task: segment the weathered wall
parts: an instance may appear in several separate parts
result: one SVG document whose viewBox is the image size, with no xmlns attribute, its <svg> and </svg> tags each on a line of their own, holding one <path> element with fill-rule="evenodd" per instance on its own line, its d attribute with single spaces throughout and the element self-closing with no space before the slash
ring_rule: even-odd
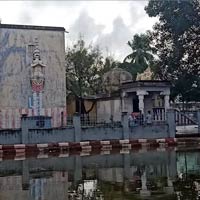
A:
<svg viewBox="0 0 200 200">
<path fill-rule="evenodd" d="M 28 99 L 32 94 L 30 80 L 31 65 L 33 56 L 32 54 L 36 39 L 37 39 L 40 51 L 42 62 L 46 65 L 45 70 L 45 85 L 43 95 L 43 108 L 48 109 L 57 108 L 55 109 L 66 108 L 65 68 L 64 64 L 65 60 L 64 34 L 64 30 L 51 30 L 44 27 L 40 31 L 40 28 L 22 28 L 19 26 L 8 25 L 7 29 L 3 23 L 0 27 L 0 120 L 0 128 L 18 128 L 18 126 L 13 126 L 14 120 L 18 122 L 16 114 L 16 108 L 21 115 L 21 109 L 28 109 Z"/>
<path fill-rule="evenodd" d="M 35 129 L 29 130 L 28 137 L 29 144 L 30 143 L 34 144 L 37 143 L 45 143 L 60 142 L 67 141 L 71 142 L 74 141 L 74 130 L 73 128 L 69 128 L 67 129 L 49 129 L 43 130 Z"/>
<path fill-rule="evenodd" d="M 0 144 L 20 144 L 22 141 L 22 135 L 21 130 L 1 130 L 0 133 Z"/>
<path fill-rule="evenodd" d="M 158 125 L 154 126 L 137 126 L 132 128 L 130 134 L 130 138 L 138 139 L 143 138 L 150 139 L 155 138 L 159 139 L 157 138 L 164 138 L 169 137 L 168 132 L 168 126 L 166 125 Z"/>
<path fill-rule="evenodd" d="M 97 117 L 98 121 L 101 121 L 110 122 L 111 115 L 113 116 L 113 120 L 116 121 L 120 121 L 121 119 L 121 101 L 119 97 L 118 97 L 114 99 L 105 100 L 101 100 L 97 101 Z"/>
<path fill-rule="evenodd" d="M 83 141 L 94 140 L 106 140 L 119 139 L 123 139 L 122 128 L 105 128 L 101 127 L 99 128 L 82 128 L 82 131 L 81 138 Z"/>
<path fill-rule="evenodd" d="M 35 45 L 35 38 L 39 39 L 38 40 L 39 47 L 41 54 L 41 59 L 46 66 L 45 71 L 45 87 L 43 97 L 43 105 L 45 108 L 56 107 L 65 107 L 66 102 L 65 97 L 65 73 L 64 60 L 65 56 L 64 37 L 64 31 L 39 30 L 23 29 L 2 28 L 0 27 L 0 86 L 1 84 L 0 93 L 0 108 L 28 108 L 28 96 L 32 96 L 30 81 L 30 74 L 32 58 L 32 53 L 30 53 L 30 45 Z"/>
<path fill-rule="evenodd" d="M 140 139 L 144 138 L 148 139 L 169 138 L 175 138 L 175 132 L 176 128 L 173 109 L 167 112 L 167 120 L 165 124 L 153 124 L 150 126 L 145 125 L 133 127 L 132 128 L 128 127 L 128 116 L 123 114 L 123 119 L 121 125 L 117 127 L 110 124 L 110 127 L 106 126 L 95 126 L 85 127 L 81 126 L 80 116 L 76 115 L 73 118 L 73 126 L 65 128 L 49 129 L 30 129 L 27 127 L 32 127 L 29 118 L 22 118 L 22 129 L 14 131 L 15 130 L 0 130 L 0 144 L 14 144 L 25 143 L 23 144 L 32 143 L 39 143 L 72 142 L 76 142 L 92 140 L 100 140 L 123 139 Z"/>
<path fill-rule="evenodd" d="M 97 119 L 98 121 L 102 121 L 102 119 L 106 121 L 107 122 L 111 121 L 110 120 L 111 113 L 111 109 L 110 100 L 101 100 L 103 101 L 98 101 L 97 104 L 97 114 L 98 112 Z"/>
<path fill-rule="evenodd" d="M 27 134 L 27 143 L 35 144 L 38 143 L 66 142 L 74 142 L 75 140 L 75 132 L 74 128 L 65 128 L 61 129 L 30 129 L 28 133 L 24 133 Z M 98 127 L 100 128 L 95 127 L 91 127 L 89 128 L 82 128 L 81 131 L 80 137 L 80 141 L 97 140 L 105 140 L 120 139 L 124 139 L 123 136 L 123 128 L 114 128 Z M 128 131 L 129 138 L 133 139 L 148 138 L 154 139 L 161 138 L 165 138 L 169 137 L 167 125 L 158 125 L 154 126 L 142 126 L 134 127 Z M 12 130 L 6 130 L 4 131 L 0 131 L 0 144 L 17 144 L 22 143 L 22 134 L 21 130 L 14 131 Z"/>
</svg>

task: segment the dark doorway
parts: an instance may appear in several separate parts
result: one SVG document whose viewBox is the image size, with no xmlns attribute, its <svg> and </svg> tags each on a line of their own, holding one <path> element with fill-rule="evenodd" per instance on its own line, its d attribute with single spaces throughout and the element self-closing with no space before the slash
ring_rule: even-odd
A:
<svg viewBox="0 0 200 200">
<path fill-rule="evenodd" d="M 134 99 L 133 97 L 133 112 L 139 112 L 139 101 L 137 95 Z"/>
</svg>

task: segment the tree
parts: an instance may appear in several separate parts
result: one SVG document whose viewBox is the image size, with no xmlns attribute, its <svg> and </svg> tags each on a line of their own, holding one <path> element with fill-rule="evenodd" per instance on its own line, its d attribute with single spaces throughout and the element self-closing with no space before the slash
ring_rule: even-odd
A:
<svg viewBox="0 0 200 200">
<path fill-rule="evenodd" d="M 84 97 L 90 95 L 95 95 L 102 92 L 102 75 L 113 67 L 115 66 L 115 61 L 110 58 L 103 59 L 101 52 L 98 47 L 86 46 L 84 40 L 80 38 L 73 46 L 72 48 L 68 48 L 66 52 L 66 85 L 68 94 L 73 94 L 79 101 L 79 112 L 84 114 L 85 113 L 89 113 L 92 109 L 95 103 L 94 100 L 92 107 L 88 110 L 85 109 L 84 102 Z"/>
<path fill-rule="evenodd" d="M 150 0 L 147 7 L 145 9 L 150 17 L 158 17 L 160 22 L 156 24 L 152 33 L 151 34 L 151 41 L 155 46 L 156 52 L 159 57 L 159 59 L 154 70 L 157 76 L 162 79 L 171 81 L 172 85 L 172 98 L 174 99 L 178 96 L 180 96 L 181 100 L 186 102 L 191 101 L 196 101 L 200 99 L 200 77 L 199 79 L 200 71 L 200 35 L 199 37 L 200 29 L 200 4 L 198 0 L 162 0 L 158 1 L 154 0 Z"/>
<path fill-rule="evenodd" d="M 149 66 L 153 64 L 154 57 L 153 54 L 153 49 L 150 45 L 150 36 L 148 31 L 146 34 L 142 34 L 138 35 L 139 34 L 134 35 L 132 41 L 128 41 L 128 46 L 132 49 L 132 53 L 126 56 L 121 66 L 123 68 L 130 72 L 135 80 L 137 73 L 141 73 L 142 72 Z"/>
</svg>

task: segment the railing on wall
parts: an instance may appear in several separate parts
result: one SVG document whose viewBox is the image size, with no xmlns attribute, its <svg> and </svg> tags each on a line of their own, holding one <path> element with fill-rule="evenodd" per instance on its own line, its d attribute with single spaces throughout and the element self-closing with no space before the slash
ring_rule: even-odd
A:
<svg viewBox="0 0 200 200">
<path fill-rule="evenodd" d="M 153 108 L 153 121 L 156 122 L 161 122 L 165 121 L 165 117 L 166 119 L 165 114 L 165 108 Z"/>
<path fill-rule="evenodd" d="M 182 111 L 176 110 L 175 111 L 175 117 L 176 125 L 179 126 L 193 125 L 197 125 L 197 122 L 195 116 L 196 116 L 196 112 L 190 113 Z"/>
<path fill-rule="evenodd" d="M 73 126 L 73 116 L 71 115 L 67 115 L 66 122 L 66 126 L 69 126 L 67 127 L 72 126 Z"/>
<path fill-rule="evenodd" d="M 105 119 L 98 117 L 98 121 L 96 116 L 88 115 L 81 115 L 81 126 L 84 127 L 92 127 L 90 126 L 95 127 L 121 127 L 121 122 L 119 121 L 113 121 L 113 118 L 111 117 L 109 122 L 106 122 Z"/>
</svg>

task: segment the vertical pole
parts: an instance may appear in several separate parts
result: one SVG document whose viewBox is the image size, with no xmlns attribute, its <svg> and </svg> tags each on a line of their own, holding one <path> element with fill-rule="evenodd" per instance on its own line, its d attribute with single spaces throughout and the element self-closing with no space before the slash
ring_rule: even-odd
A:
<svg viewBox="0 0 200 200">
<path fill-rule="evenodd" d="M 82 160 L 80 156 L 76 155 L 74 159 L 75 163 L 73 164 L 75 164 L 74 169 L 75 170 L 74 173 L 74 179 L 75 183 L 78 181 L 82 180 Z"/>
<path fill-rule="evenodd" d="M 175 112 L 174 109 L 168 109 L 167 112 L 167 117 L 168 131 L 168 137 L 175 138 L 176 130 L 175 116 Z"/>
<path fill-rule="evenodd" d="M 76 142 L 80 142 L 81 140 L 81 124 L 80 115 L 77 113 L 75 113 L 73 117 L 73 121 L 74 131 L 74 141 Z"/>
<path fill-rule="evenodd" d="M 197 115 L 198 129 L 198 133 L 200 133 L 200 110 L 197 110 Z"/>
<path fill-rule="evenodd" d="M 22 186 L 23 190 L 29 190 L 29 171 L 28 160 L 23 160 L 22 163 Z"/>
<path fill-rule="evenodd" d="M 22 144 L 27 144 L 28 142 L 28 134 L 29 128 L 28 130 L 29 126 L 29 121 L 26 115 L 22 115 L 21 122 L 21 133 L 22 135 L 21 140 Z"/>
<path fill-rule="evenodd" d="M 131 173 L 130 172 L 130 164 L 131 166 L 130 161 L 130 154 L 125 154 L 123 155 L 124 161 L 124 175 L 125 179 L 129 180 L 130 178 Z"/>
<path fill-rule="evenodd" d="M 122 112 L 122 120 L 123 134 L 123 139 L 129 139 L 129 132 L 128 117 L 127 112 Z"/>
</svg>

